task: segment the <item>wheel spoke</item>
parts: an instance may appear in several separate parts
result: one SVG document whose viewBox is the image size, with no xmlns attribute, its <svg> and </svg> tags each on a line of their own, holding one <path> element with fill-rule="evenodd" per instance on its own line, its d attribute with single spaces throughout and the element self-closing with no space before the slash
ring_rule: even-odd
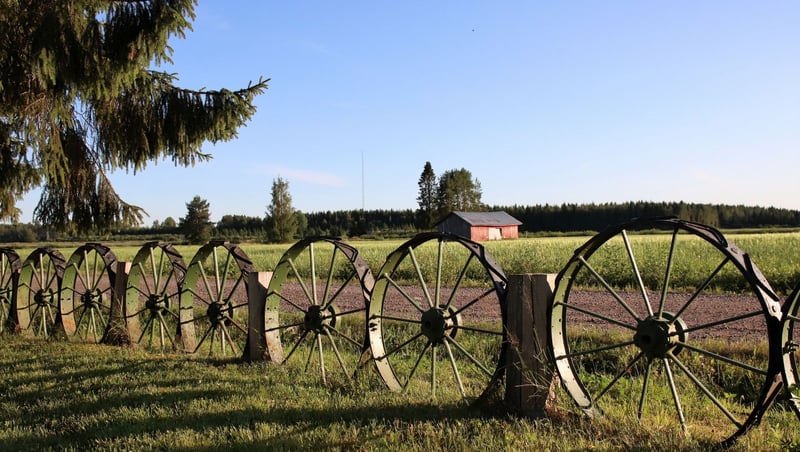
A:
<svg viewBox="0 0 800 452">
<path fill-rule="evenodd" d="M 313 305 L 314 304 L 314 300 L 300 274 L 296 267 L 295 263 L 294 263 L 293 259 L 289 258 L 286 261 L 289 265 L 296 279 L 303 291 L 309 303 Z"/>
<path fill-rule="evenodd" d="M 472 300 L 468 302 L 456 310 L 452 315 L 456 315 L 460 314 L 475 304 L 483 300 L 487 297 L 492 294 L 496 294 L 496 288 L 492 288 L 487 290 Z"/>
<path fill-rule="evenodd" d="M 458 387 L 462 397 L 467 397 L 467 395 L 459 372 L 457 364 L 448 340 L 444 340 L 443 343 L 455 377 L 457 382 Z"/>
<path fill-rule="evenodd" d="M 572 358 L 586 355 L 604 351 L 608 351 L 628 346 L 635 344 L 633 340 L 612 344 L 591 349 L 574 352 L 566 353 L 562 355 L 558 355 L 554 356 L 554 360 L 559 360 L 567 358 Z"/>
<path fill-rule="evenodd" d="M 598 312 L 581 307 L 571 303 L 561 302 L 557 304 L 566 308 L 568 308 L 608 322 L 622 327 L 628 329 L 636 331 L 636 326 L 628 324 L 605 315 Z"/>
<path fill-rule="evenodd" d="M 445 334 L 444 339 L 451 343 L 462 353 L 488 376 L 490 377 L 493 376 L 493 371 L 491 371 L 485 366 L 476 358 L 464 347 L 457 341 Z"/>
<path fill-rule="evenodd" d="M 643 298 L 644 303 L 646 307 L 648 315 L 653 316 L 653 310 L 640 272 L 632 248 L 628 235 L 626 230 L 622 229 L 621 233 L 625 246 L 633 271 L 634 276 L 638 287 Z"/>
<path fill-rule="evenodd" d="M 416 372 L 422 360 L 431 344 L 429 341 L 426 341 L 425 345 L 418 355 L 418 356 L 406 379 L 404 384 L 402 385 L 404 389 L 408 386 Z M 388 356 L 389 354 L 385 355 Z"/>
<path fill-rule="evenodd" d="M 411 260 L 416 271 L 417 277 L 426 299 L 430 308 L 434 307 L 433 301 L 430 294 L 428 289 L 427 284 L 423 276 L 421 268 L 418 263 L 413 249 L 412 247 L 408 247 L 408 254 Z"/>
<path fill-rule="evenodd" d="M 584 266 L 603 286 L 623 308 L 626 311 L 637 321 L 641 321 L 641 318 L 616 291 L 586 260 L 583 256 L 579 256 L 579 260 Z"/>
<path fill-rule="evenodd" d="M 681 427 L 684 433 L 688 432 L 688 428 L 686 424 L 685 416 L 683 412 L 682 406 L 675 382 L 674 377 L 669 360 L 664 359 L 663 362 L 665 367 L 665 371 L 676 411 Z M 679 368 L 681 365 L 678 361 Z"/>
<path fill-rule="evenodd" d="M 708 286 L 713 279 L 725 266 L 729 261 L 730 263 L 730 258 L 726 256 L 722 261 L 708 277 L 699 285 L 697 289 L 677 312 L 675 315 L 676 318 L 681 316 L 697 298 Z"/>
<path fill-rule="evenodd" d="M 690 350 L 694 351 L 703 355 L 743 369 L 760 375 L 768 375 L 768 369 L 761 369 L 734 359 L 724 356 L 684 342 L 679 342 L 679 345 Z"/>
<path fill-rule="evenodd" d="M 645 353 L 639 352 L 622 370 L 618 372 L 606 386 L 601 390 L 598 393 L 594 398 L 595 402 L 599 402 L 600 399 L 606 394 L 608 390 L 616 384 L 623 376 L 631 371 L 637 362 L 641 360 L 644 356 Z"/>
<path fill-rule="evenodd" d="M 673 232 L 667 261 L 667 265 L 662 286 L 661 299 L 660 299 L 658 315 L 659 317 L 663 316 L 667 296 L 670 284 L 671 275 L 674 262 L 675 251 L 677 244 L 677 239 L 679 230 L 676 228 Z"/>
<path fill-rule="evenodd" d="M 405 290 L 400 287 L 390 276 L 386 276 L 387 281 L 408 301 L 421 313 L 426 311 L 411 297 L 411 296 L 407 294 Z"/>
<path fill-rule="evenodd" d="M 738 427 L 742 427 L 742 423 L 721 403 L 717 397 L 713 395 L 709 389 L 674 355 L 670 353 L 669 357 L 689 378 L 719 409 L 729 419 Z"/>
<path fill-rule="evenodd" d="M 466 261 L 464 265 L 461 269 L 457 278 L 454 285 L 444 309 L 448 309 L 452 304 L 455 300 L 455 296 L 469 267 L 470 263 L 474 260 L 474 255 L 470 254 Z"/>
<path fill-rule="evenodd" d="M 404 348 L 411 343 L 417 339 L 423 336 L 422 333 L 417 333 L 402 343 L 398 345 L 380 357 L 376 357 L 376 359 L 384 359 L 392 355 L 398 351 Z"/>
</svg>

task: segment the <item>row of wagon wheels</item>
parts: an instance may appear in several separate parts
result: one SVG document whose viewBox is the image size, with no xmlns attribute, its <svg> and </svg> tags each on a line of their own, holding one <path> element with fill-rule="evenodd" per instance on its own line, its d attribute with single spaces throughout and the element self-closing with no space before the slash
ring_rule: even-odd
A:
<svg viewBox="0 0 800 452">
<path fill-rule="evenodd" d="M 558 276 L 549 306 L 549 355 L 565 390 L 583 412 L 593 417 L 626 400 L 614 409 L 631 413 L 645 423 L 670 419 L 688 433 L 703 430 L 709 418 L 721 418 L 728 427 L 714 434 L 727 444 L 756 425 L 785 387 L 791 405 L 800 416 L 796 331 L 800 318 L 800 285 L 783 304 L 751 259 L 714 228 L 674 218 L 637 220 L 609 228 L 579 247 Z M 267 286 L 263 323 L 267 352 L 275 362 L 297 361 L 308 371 L 319 372 L 322 381 L 351 379 L 370 363 L 391 390 L 424 387 L 434 398 L 439 387 L 454 388 L 464 400 L 475 401 L 498 389 L 510 344 L 505 330 L 507 277 L 484 246 L 451 234 L 425 233 L 412 238 L 389 255 L 376 277 L 355 248 L 333 237 L 307 238 L 296 243 L 280 259 Z M 36 249 L 24 262 L 11 249 L 1 249 L 0 292 L 2 326 L 41 335 L 62 334 L 100 343 L 114 331 L 114 318 L 119 318 L 127 340 L 144 347 L 231 356 L 243 356 L 250 342 L 247 275 L 255 270 L 251 261 L 237 245 L 216 241 L 201 247 L 187 266 L 172 245 L 154 242 L 143 245 L 130 265 L 123 297 L 114 297 L 117 267 L 113 253 L 101 244 L 84 244 L 67 261 L 55 248 Z M 765 339 L 762 351 L 747 350 L 720 339 L 729 330 L 752 330 Z M 739 288 L 739 303 L 728 305 L 711 296 L 720 281 Z M 668 245 L 631 238 L 630 232 L 666 229 L 672 235 Z M 675 287 L 675 274 L 694 272 L 692 287 Z M 603 274 L 609 263 L 627 271 Z"/>
</svg>

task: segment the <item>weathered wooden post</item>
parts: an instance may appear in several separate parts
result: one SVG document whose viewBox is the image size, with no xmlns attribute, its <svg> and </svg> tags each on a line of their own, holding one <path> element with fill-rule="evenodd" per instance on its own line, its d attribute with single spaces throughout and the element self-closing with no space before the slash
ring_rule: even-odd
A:
<svg viewBox="0 0 800 452">
<path fill-rule="evenodd" d="M 247 344 L 244 353 L 243 359 L 247 361 L 261 361 L 270 360 L 269 352 L 267 346 L 268 336 L 273 336 L 278 333 L 275 331 L 268 333 L 265 332 L 265 310 L 267 294 L 267 288 L 272 277 L 273 272 L 249 272 L 248 277 L 248 327 Z"/>
<path fill-rule="evenodd" d="M 132 262 L 126 262 L 118 261 L 116 264 L 114 282 L 110 304 L 109 319 L 103 336 L 100 343 L 112 345 L 131 345 L 131 338 L 128 329 L 125 317 L 125 299 L 128 277 L 132 266 Z"/>
<path fill-rule="evenodd" d="M 536 417 L 544 416 L 547 405 L 555 400 L 555 373 L 547 355 L 548 326 L 547 313 L 555 285 L 556 274 L 523 274 L 509 276 L 507 295 L 508 318 L 507 323 L 507 331 L 510 344 L 506 365 L 506 386 L 505 403 L 510 411 L 523 416 Z"/>
</svg>

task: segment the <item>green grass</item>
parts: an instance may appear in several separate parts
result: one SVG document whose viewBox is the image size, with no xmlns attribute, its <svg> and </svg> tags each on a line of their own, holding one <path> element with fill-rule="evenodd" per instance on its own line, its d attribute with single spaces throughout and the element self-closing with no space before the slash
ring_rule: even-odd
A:
<svg viewBox="0 0 800 452">
<path fill-rule="evenodd" d="M 410 450 L 513 450 L 640 449 L 705 450 L 713 444 L 705 437 L 686 437 L 674 423 L 637 424 L 628 414 L 613 412 L 593 421 L 574 415 L 570 400 L 562 393 L 552 417 L 535 420 L 483 413 L 460 404 L 431 401 L 426 392 L 390 393 L 370 371 L 353 385 L 322 386 L 316 373 L 304 371 L 302 364 L 279 366 L 267 363 L 245 364 L 227 361 L 199 359 L 177 354 L 153 354 L 140 350 L 2 336 L 0 343 L 0 449 L 5 450 L 121 450 L 240 449 L 263 450 L 287 449 Z M 780 407 L 773 408 L 765 422 L 743 438 L 735 449 L 779 450 L 800 445 L 800 434 L 794 414 Z"/>
</svg>

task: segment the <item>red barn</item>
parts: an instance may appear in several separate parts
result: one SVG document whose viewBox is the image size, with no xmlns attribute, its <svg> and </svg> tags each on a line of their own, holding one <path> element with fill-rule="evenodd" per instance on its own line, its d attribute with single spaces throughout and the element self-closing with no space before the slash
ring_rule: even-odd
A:
<svg viewBox="0 0 800 452">
<path fill-rule="evenodd" d="M 437 225 L 440 232 L 456 234 L 470 239 L 474 241 L 499 240 L 513 238 L 518 238 L 518 228 L 522 223 L 510 215 L 505 212 L 500 211 L 498 212 L 452 212 L 442 219 Z"/>
</svg>

